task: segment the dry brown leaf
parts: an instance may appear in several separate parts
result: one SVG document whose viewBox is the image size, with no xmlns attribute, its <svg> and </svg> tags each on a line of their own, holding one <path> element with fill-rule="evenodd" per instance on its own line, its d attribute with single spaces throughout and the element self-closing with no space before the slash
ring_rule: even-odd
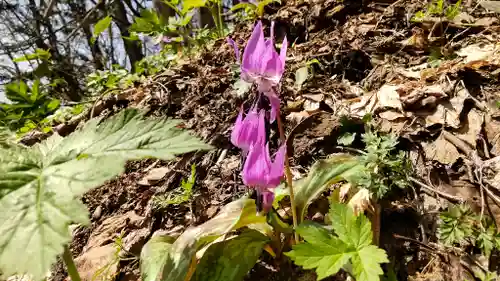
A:
<svg viewBox="0 0 500 281">
<path fill-rule="evenodd" d="M 467 123 L 459 131 L 456 135 L 457 137 L 466 142 L 474 148 L 476 147 L 476 140 L 482 128 L 483 123 L 484 119 L 483 114 L 479 111 L 473 108 L 468 114 Z"/>
<path fill-rule="evenodd" d="M 435 141 L 428 143 L 422 143 L 425 155 L 427 160 L 432 160 L 437 161 L 443 164 L 453 164 L 459 159 L 460 155 L 456 147 L 451 143 L 444 138 L 442 133 Z"/>
<path fill-rule="evenodd" d="M 371 203 L 370 198 L 371 198 L 370 193 L 367 189 L 363 188 L 362 188 L 352 197 L 348 204 L 353 210 L 354 214 L 357 215 L 364 212 L 364 211 L 368 210 L 372 212 L 374 211 L 374 207 Z"/>
<path fill-rule="evenodd" d="M 464 58 L 464 63 L 469 63 L 477 61 L 482 61 L 493 62 L 496 57 L 500 56 L 500 44 L 489 44 L 479 43 L 477 44 L 473 44 L 465 47 L 456 52 L 456 54 Z"/>
<path fill-rule="evenodd" d="M 426 69 L 430 67 L 429 63 L 424 63 L 419 65 L 418 65 L 405 69 L 397 69 L 396 72 L 408 78 L 420 79 L 422 70 Z"/>
<path fill-rule="evenodd" d="M 384 119 L 391 121 L 401 118 L 405 118 L 406 116 L 403 114 L 399 112 L 393 110 L 390 110 L 386 111 L 379 113 L 379 116 Z"/>
<path fill-rule="evenodd" d="M 485 118 L 485 130 L 488 143 L 491 145 L 491 153 L 496 156 L 500 156 L 500 120 L 495 119 L 490 115 L 486 115 Z"/>
<path fill-rule="evenodd" d="M 400 110 L 402 113 L 403 109 L 399 94 L 397 90 L 401 87 L 400 86 L 384 84 L 377 92 L 377 97 L 378 101 L 377 108 L 391 108 Z"/>
</svg>

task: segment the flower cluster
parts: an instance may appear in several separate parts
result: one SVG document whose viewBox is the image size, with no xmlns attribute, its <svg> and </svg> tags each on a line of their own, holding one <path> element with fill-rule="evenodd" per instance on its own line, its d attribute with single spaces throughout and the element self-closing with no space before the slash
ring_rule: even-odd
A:
<svg viewBox="0 0 500 281">
<path fill-rule="evenodd" d="M 274 23 L 271 24 L 271 35 L 270 39 L 265 39 L 262 24 L 260 20 L 255 27 L 243 53 L 241 64 L 241 77 L 245 82 L 256 83 L 259 97 L 244 117 L 244 110 L 241 108 L 231 135 L 231 141 L 234 145 L 242 150 L 246 158 L 243 167 L 242 176 L 244 184 L 255 189 L 262 200 L 262 207 L 266 212 L 271 208 L 274 197 L 273 189 L 279 185 L 284 173 L 284 164 L 286 152 L 286 147 L 284 143 L 277 151 L 272 161 L 266 134 L 266 110 L 259 108 L 260 96 L 264 95 L 269 101 L 271 108 L 269 122 L 274 122 L 279 114 L 280 100 L 275 90 L 279 85 L 282 76 L 284 72 L 287 46 L 287 41 L 285 36 L 279 55 L 274 47 L 273 36 Z M 241 60 L 238 47 L 232 39 L 228 38 L 228 42 L 234 47 L 237 60 Z"/>
</svg>

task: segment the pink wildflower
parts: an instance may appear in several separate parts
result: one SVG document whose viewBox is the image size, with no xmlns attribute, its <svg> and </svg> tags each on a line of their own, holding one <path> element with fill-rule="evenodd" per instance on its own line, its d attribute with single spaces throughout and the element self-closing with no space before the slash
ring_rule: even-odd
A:
<svg viewBox="0 0 500 281">
<path fill-rule="evenodd" d="M 259 142 L 266 142 L 265 119 L 265 110 L 256 111 L 258 110 L 255 104 L 246 115 L 243 119 L 243 108 L 241 108 L 233 129 L 231 136 L 231 142 L 237 147 L 243 150 L 245 153 L 249 151 L 251 146 Z"/>
</svg>

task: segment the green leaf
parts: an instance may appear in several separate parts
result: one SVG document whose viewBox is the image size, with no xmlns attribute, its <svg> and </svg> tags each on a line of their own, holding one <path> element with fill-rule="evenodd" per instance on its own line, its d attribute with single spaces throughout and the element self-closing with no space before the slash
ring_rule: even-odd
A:
<svg viewBox="0 0 500 281">
<path fill-rule="evenodd" d="M 190 228 L 180 235 L 174 243 L 164 253 L 165 257 L 161 272 L 161 280 L 170 281 L 184 281 L 192 259 L 199 249 L 223 235 L 237 229 L 245 226 L 262 225 L 266 225 L 265 216 L 257 216 L 256 206 L 253 199 L 241 198 L 225 206 L 216 217 L 198 226 Z M 140 257 L 146 259 L 152 258 L 145 254 Z M 150 276 L 156 273 L 146 273 L 143 274 Z"/>
<path fill-rule="evenodd" d="M 96 38 L 109 27 L 112 21 L 112 17 L 108 15 L 108 16 L 105 17 L 97 22 L 94 27 L 93 33 L 93 37 Z"/>
<path fill-rule="evenodd" d="M 379 264 L 389 262 L 387 255 L 385 251 L 373 245 L 368 245 L 358 250 L 356 254 L 352 257 L 353 271 L 357 281 L 379 281 L 383 271 Z"/>
<path fill-rule="evenodd" d="M 307 80 L 309 73 L 308 66 L 304 66 L 296 70 L 295 75 L 295 85 L 300 89 L 305 81 Z"/>
<path fill-rule="evenodd" d="M 92 188 L 100 185 L 121 173 L 127 160 L 149 157 L 156 157 L 164 159 L 170 159 L 177 154 L 208 148 L 201 141 L 174 127 L 177 122 L 163 119 L 145 119 L 135 110 L 126 109 L 99 124 L 97 119 L 91 120 L 80 130 L 65 138 L 55 134 L 46 140 L 29 148 L 22 147 L 0 148 L 0 271 L 6 275 L 26 273 L 32 275 L 36 281 L 42 279 L 63 249 L 63 245 L 69 242 L 71 237 L 68 227 L 70 223 L 88 224 L 87 209 L 79 199 L 81 195 Z M 24 254 L 18 255 L 21 248 Z"/>
<path fill-rule="evenodd" d="M 183 2 L 183 6 L 182 13 L 186 13 L 195 8 L 205 7 L 207 1 L 205 0 L 186 0 Z"/>
<path fill-rule="evenodd" d="M 268 243 L 269 238 L 256 230 L 249 230 L 231 239 L 211 244 L 204 253 L 197 267 L 194 275 L 191 280 L 196 281 L 238 281 L 243 280 L 245 276 L 254 266 L 262 252 L 263 247 Z"/>
<path fill-rule="evenodd" d="M 360 249 L 371 244 L 372 242 L 372 237 L 371 224 L 365 216 L 355 216 L 351 208 L 345 204 L 337 203 L 331 203 L 329 215 L 331 220 L 334 231 L 343 242 L 356 248 L 356 249 Z"/>
<path fill-rule="evenodd" d="M 242 2 L 244 3 L 239 3 L 231 7 L 230 11 L 236 11 L 242 9 L 256 10 L 257 8 L 257 7 L 255 4 L 251 3 Z"/>
<path fill-rule="evenodd" d="M 380 264 L 388 262 L 387 256 L 385 251 L 371 244 L 372 236 L 371 226 L 365 215 L 355 216 L 349 206 L 337 203 L 332 203 L 330 214 L 334 230 L 338 237 L 333 236 L 327 229 L 315 223 L 302 223 L 297 230 L 298 234 L 304 238 L 307 242 L 292 246 L 292 251 L 284 254 L 290 257 L 297 264 L 307 269 L 311 269 L 315 268 L 319 280 L 337 273 L 343 267 L 347 266 L 349 260 L 352 265 L 352 273 L 357 281 L 380 281 L 380 274 L 383 274 Z"/>
<path fill-rule="evenodd" d="M 262 17 L 264 13 L 264 7 L 272 3 L 276 2 L 281 4 L 281 1 L 279 0 L 264 0 L 259 2 L 258 1 L 257 8 L 256 12 L 258 16 Z"/>
<path fill-rule="evenodd" d="M 243 80 L 243 79 L 239 79 L 233 86 L 233 87 L 236 91 L 237 96 L 241 97 L 245 94 L 251 89 L 252 85 L 252 83 L 249 83 Z"/>
<path fill-rule="evenodd" d="M 356 135 L 356 133 L 354 132 L 347 132 L 343 134 L 338 138 L 337 142 L 342 145 L 347 146 L 352 144 L 355 139 Z"/>
<path fill-rule="evenodd" d="M 168 256 L 164 254 L 170 250 L 175 239 L 167 235 L 162 236 L 157 236 L 150 239 L 144 246 L 141 251 L 140 260 L 140 266 L 141 276 L 143 281 L 155 281 L 163 266 Z"/>
<path fill-rule="evenodd" d="M 307 177 L 297 181 L 293 185 L 295 192 L 295 198 L 297 209 L 297 213 L 302 219 L 310 203 L 315 199 L 332 184 L 341 181 L 351 174 L 355 174 L 363 167 L 354 156 L 347 154 L 336 154 L 325 160 L 320 160 L 312 166 Z"/>
<path fill-rule="evenodd" d="M 292 251 L 285 253 L 285 255 L 289 256 L 296 264 L 301 266 L 305 269 L 315 269 L 318 276 L 318 280 L 320 280 L 337 273 L 348 261 L 354 254 L 348 247 L 348 246 L 339 239 L 327 232 L 321 227 L 315 227 L 311 225 L 307 225 L 301 224 L 297 229 L 298 234 L 305 239 L 306 243 L 294 245 Z"/>
</svg>

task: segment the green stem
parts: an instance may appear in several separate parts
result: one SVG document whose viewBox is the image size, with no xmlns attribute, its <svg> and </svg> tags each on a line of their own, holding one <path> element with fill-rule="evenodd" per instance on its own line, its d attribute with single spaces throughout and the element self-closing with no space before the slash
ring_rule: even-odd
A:
<svg viewBox="0 0 500 281">
<path fill-rule="evenodd" d="M 219 28 L 219 36 L 222 37 L 224 36 L 223 22 L 222 15 L 222 0 L 220 0 L 217 5 L 218 9 Z"/>
<path fill-rule="evenodd" d="M 296 211 L 296 206 L 293 187 L 292 184 L 293 182 L 292 175 L 289 163 L 289 157 L 287 151 L 285 154 L 285 175 L 288 188 L 289 186 L 290 199 L 291 203 L 292 215 L 294 229 L 296 230 L 298 225 L 298 221 Z M 281 119 L 280 112 L 278 109 L 277 116 L 277 123 L 279 131 L 281 142 L 282 144 L 286 144 L 286 140 L 283 125 Z M 295 243 L 298 244 L 299 240 L 299 236 L 295 230 L 294 234 Z"/>
<path fill-rule="evenodd" d="M 81 279 L 76 267 L 70 251 L 68 246 L 66 244 L 64 247 L 64 252 L 62 257 L 64 262 L 66 265 L 69 277 L 70 277 L 71 281 L 81 281 Z"/>
</svg>

